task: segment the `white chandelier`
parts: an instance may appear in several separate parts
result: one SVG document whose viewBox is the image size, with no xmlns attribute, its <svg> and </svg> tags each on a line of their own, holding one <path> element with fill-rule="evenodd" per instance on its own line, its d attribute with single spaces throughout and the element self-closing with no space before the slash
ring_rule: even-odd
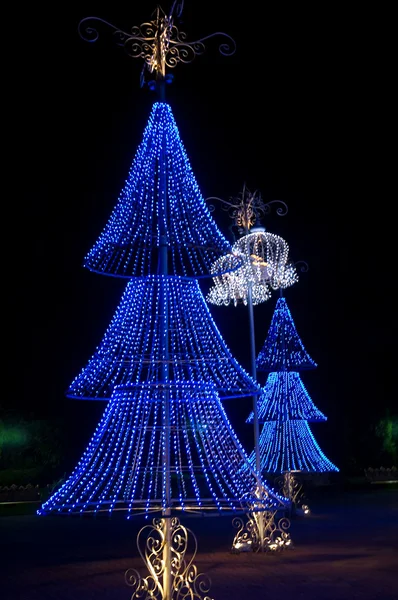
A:
<svg viewBox="0 0 398 600">
<path fill-rule="evenodd" d="M 248 304 L 249 291 L 251 288 L 251 298 L 253 306 L 266 301 L 270 298 L 272 290 L 285 289 L 299 280 L 294 264 L 289 261 L 289 248 L 287 242 L 279 236 L 265 231 L 265 227 L 253 227 L 249 233 L 243 236 L 235 242 L 232 248 L 232 254 L 225 255 L 216 260 L 211 267 L 211 274 L 223 272 L 223 274 L 212 277 L 214 284 L 210 289 L 206 298 L 209 303 L 217 305 L 229 305 L 232 301 L 235 306 L 239 303 Z M 237 256 L 242 262 L 242 266 L 234 270 Z"/>
</svg>

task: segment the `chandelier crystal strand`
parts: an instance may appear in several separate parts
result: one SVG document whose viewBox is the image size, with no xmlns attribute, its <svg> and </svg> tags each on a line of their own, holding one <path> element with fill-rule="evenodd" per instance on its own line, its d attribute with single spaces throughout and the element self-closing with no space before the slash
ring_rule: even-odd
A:
<svg viewBox="0 0 398 600">
<path fill-rule="evenodd" d="M 235 307 L 240 303 L 247 305 L 249 312 L 251 369 L 252 378 L 256 381 L 256 357 L 253 306 L 265 302 L 271 297 L 272 291 L 284 289 L 294 284 L 299 279 L 294 265 L 289 259 L 289 247 L 285 240 L 279 236 L 267 232 L 259 223 L 259 216 L 267 213 L 272 203 L 281 202 L 276 200 L 265 204 L 257 191 L 252 194 L 244 184 L 242 192 L 238 196 L 227 201 L 217 198 L 207 198 L 219 200 L 232 219 L 239 233 L 244 235 L 236 241 L 232 247 L 232 252 L 217 259 L 212 265 L 213 285 L 209 290 L 206 299 L 209 304 L 228 306 L 231 302 Z M 259 498 L 257 502 L 247 504 L 248 521 L 245 525 L 242 519 L 235 519 L 234 523 L 239 530 L 234 539 L 232 551 L 239 552 L 243 549 L 260 550 L 278 549 L 292 547 L 290 536 L 286 532 L 278 538 L 284 541 L 279 545 L 274 543 L 273 536 L 269 536 L 269 526 L 274 532 L 278 529 L 274 522 L 276 514 L 266 514 L 259 508 L 261 504 L 262 491 L 261 486 L 257 489 Z M 261 460 L 259 446 L 259 423 L 257 407 L 257 395 L 252 397 L 253 407 L 254 443 L 255 451 L 252 466 L 260 479 L 261 476 Z M 233 256 L 241 261 L 241 266 L 236 269 L 231 269 Z M 287 206 L 282 202 L 283 207 L 277 210 L 279 215 L 287 214 Z M 291 525 L 287 519 L 284 523 L 286 529 Z"/>
<path fill-rule="evenodd" d="M 298 276 L 294 264 L 289 261 L 289 248 L 287 242 L 277 235 L 269 233 L 264 230 L 260 230 L 249 233 L 237 240 L 232 247 L 232 254 L 225 255 L 217 259 L 210 268 L 213 275 L 213 284 L 206 297 L 208 303 L 216 305 L 226 305 L 233 303 L 235 307 L 238 303 L 248 304 L 249 286 L 251 286 L 253 306 L 267 301 L 271 297 L 272 290 L 285 289 L 298 281 Z M 242 261 L 242 266 L 232 271 L 234 265 L 233 256 Z M 222 275 L 216 275 L 221 271 Z"/>
</svg>

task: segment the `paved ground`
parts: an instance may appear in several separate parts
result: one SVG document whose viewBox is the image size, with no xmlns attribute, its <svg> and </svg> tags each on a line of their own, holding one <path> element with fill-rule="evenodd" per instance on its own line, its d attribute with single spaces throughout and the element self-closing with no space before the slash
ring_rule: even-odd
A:
<svg viewBox="0 0 398 600">
<path fill-rule="evenodd" d="M 234 533 L 230 517 L 197 519 L 182 518 L 182 523 L 193 530 L 198 540 L 198 552 L 195 563 L 199 571 L 208 575 L 212 581 L 209 596 L 215 600 L 264 600 L 269 598 L 319 600 L 398 600 L 398 489 L 375 486 L 366 491 L 345 493 L 323 488 L 313 499 L 311 517 L 292 520 L 290 531 L 295 547 L 276 555 L 247 553 L 231 554 L 230 549 Z M 0 600 L 130 600 L 131 590 L 124 581 L 124 572 L 134 566 L 144 578 L 148 573 L 137 552 L 136 532 L 145 522 L 133 523 L 117 519 L 105 520 L 25 516 L 0 518 L 1 559 Z"/>
</svg>

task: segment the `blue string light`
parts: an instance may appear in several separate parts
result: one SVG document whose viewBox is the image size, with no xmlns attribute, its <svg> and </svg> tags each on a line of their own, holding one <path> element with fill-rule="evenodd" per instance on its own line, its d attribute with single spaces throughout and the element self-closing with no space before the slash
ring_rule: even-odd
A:
<svg viewBox="0 0 398 600">
<path fill-rule="evenodd" d="M 290 420 L 286 421 L 272 421 L 264 423 L 259 440 L 259 448 L 261 459 L 262 473 L 282 473 L 288 471 L 314 472 L 319 473 L 339 470 L 323 453 L 315 439 L 307 422 L 303 420 Z M 254 468 L 255 462 L 255 455 L 253 451 L 250 456 L 250 462 Z"/>
<path fill-rule="evenodd" d="M 241 500 L 250 489 L 254 492 L 258 480 L 253 470 L 246 467 L 249 459 L 232 428 L 214 387 L 210 384 L 187 382 L 169 382 L 165 384 L 153 383 L 116 387 L 94 434 L 78 465 L 64 484 L 42 507 L 39 513 L 110 513 L 115 510 L 125 510 L 130 517 L 138 512 L 151 513 L 166 508 L 166 497 L 163 453 L 166 426 L 163 419 L 165 394 L 169 395 L 171 408 L 169 425 L 170 437 L 171 509 L 212 511 L 239 510 Z M 270 489 L 268 501 L 269 508 L 281 505 L 282 497 Z"/>
<path fill-rule="evenodd" d="M 308 355 L 298 334 L 291 314 L 284 297 L 279 297 L 265 343 L 257 358 L 257 368 L 270 372 L 259 397 L 257 408 L 259 422 L 263 423 L 258 443 L 258 453 L 260 457 L 260 472 L 270 474 L 296 470 L 306 472 L 322 472 L 339 470 L 322 452 L 311 431 L 308 422 L 317 421 L 326 421 L 327 417 L 315 406 L 301 379 L 299 371 L 317 367 L 316 363 Z M 250 455 L 250 462 L 252 466 L 256 465 L 256 453 L 254 449 Z M 252 411 L 247 420 L 248 424 L 254 421 L 254 415 Z"/>
<path fill-rule="evenodd" d="M 257 358 L 256 365 L 259 371 L 273 372 L 283 370 L 298 371 L 315 368 L 318 366 L 307 353 L 298 334 L 289 309 L 284 297 L 280 297 L 277 302 L 268 333 L 264 345 Z"/>
<path fill-rule="evenodd" d="M 211 266 L 218 257 L 231 251 L 231 245 L 221 233 L 209 211 L 195 178 L 170 107 L 167 103 L 154 103 L 150 117 L 118 201 L 106 225 L 97 241 L 85 257 L 84 265 L 92 271 L 119 277 L 141 276 L 156 273 L 160 235 L 158 210 L 160 197 L 159 179 L 162 163 L 167 175 L 166 190 L 168 206 L 164 220 L 165 232 L 170 257 L 169 273 L 186 277 L 209 276 Z M 236 267 L 241 263 L 236 261 Z"/>
<path fill-rule="evenodd" d="M 216 325 L 197 281 L 170 276 L 153 276 L 135 278 L 128 282 L 120 303 L 102 340 L 89 362 L 71 384 L 66 396 L 83 399 L 109 399 L 115 386 L 158 380 L 161 366 L 165 359 L 160 337 L 161 331 L 162 299 L 166 293 L 168 300 L 169 341 L 170 351 L 169 364 L 170 378 L 176 381 L 211 381 L 222 399 L 258 394 L 261 388 L 238 363 L 229 350 Z"/>
<path fill-rule="evenodd" d="M 229 423 L 220 400 L 257 394 L 261 388 L 233 357 L 211 316 L 197 279 L 209 275 L 211 266 L 217 257 L 229 251 L 230 247 L 218 229 L 200 193 L 169 106 L 164 103 L 155 103 L 123 190 L 106 226 L 85 259 L 85 267 L 98 273 L 129 279 L 118 307 L 96 351 L 67 390 L 67 397 L 107 401 L 105 411 L 83 456 L 67 481 L 42 507 L 38 514 L 57 513 L 110 513 L 123 510 L 128 517 L 139 512 L 147 515 L 155 511 L 165 514 L 172 509 L 204 511 L 241 510 L 241 500 L 247 501 L 259 488 L 266 499 L 264 509 L 284 506 L 286 499 L 260 481 Z M 236 259 L 228 268 L 236 268 L 242 261 Z"/>
<path fill-rule="evenodd" d="M 295 372 L 282 371 L 270 373 L 258 399 L 258 416 L 259 422 L 274 421 L 301 420 L 312 421 L 326 421 L 327 419 L 323 413 L 317 409 L 310 397 L 300 377 L 299 373 Z M 252 423 L 255 415 L 252 411 L 247 420 L 248 423 Z"/>
</svg>

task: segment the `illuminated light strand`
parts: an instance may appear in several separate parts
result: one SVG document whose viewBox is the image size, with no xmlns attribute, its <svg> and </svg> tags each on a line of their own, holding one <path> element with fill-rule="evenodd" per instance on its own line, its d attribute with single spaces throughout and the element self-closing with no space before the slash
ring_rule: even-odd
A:
<svg viewBox="0 0 398 600">
<path fill-rule="evenodd" d="M 218 396 L 211 384 L 172 382 L 164 385 L 146 384 L 116 388 L 92 439 L 77 466 L 65 483 L 43 505 L 38 514 L 59 513 L 104 512 L 109 513 L 115 510 L 125 510 L 129 516 L 138 511 L 146 513 L 163 510 L 165 506 L 164 475 L 164 454 L 165 426 L 162 418 L 166 389 L 170 399 L 170 463 L 172 508 L 181 509 L 222 511 L 227 510 L 241 510 L 241 501 L 252 489 L 253 495 L 260 482 L 266 496 L 266 509 L 281 508 L 286 499 L 261 482 L 249 466 L 248 457 L 233 430 Z"/>
<path fill-rule="evenodd" d="M 302 420 L 297 421 L 293 420 L 284 422 L 272 421 L 264 423 L 259 440 L 259 447 L 261 458 L 261 468 L 263 473 L 283 473 L 287 471 L 296 471 L 321 473 L 333 471 L 338 472 L 338 468 L 324 455 L 315 439 L 307 422 Z M 250 455 L 250 463 L 255 467 L 256 457 L 254 451 Z"/>
<path fill-rule="evenodd" d="M 282 371 L 269 373 L 267 380 L 258 399 L 258 416 L 259 422 L 274 421 L 298 420 L 315 421 L 326 421 L 327 417 L 315 406 L 306 388 L 297 372 Z M 247 419 L 247 423 L 252 423 L 254 418 L 254 413 L 252 412 Z"/>
<path fill-rule="evenodd" d="M 153 106 L 148 122 L 125 183 L 109 219 L 98 239 L 85 258 L 84 266 L 93 271 L 120 277 L 128 277 L 149 275 L 156 272 L 160 240 L 159 217 L 160 190 L 159 177 L 162 157 L 165 152 L 165 163 L 163 168 L 168 171 L 166 195 L 168 202 L 164 225 L 170 257 L 170 267 L 173 275 L 188 277 L 208 276 L 211 266 L 218 257 L 230 251 L 230 245 L 218 228 L 199 189 L 178 131 L 170 106 L 166 103 L 156 102 Z"/>
<path fill-rule="evenodd" d="M 294 264 L 288 262 L 289 250 L 288 244 L 279 236 L 261 230 L 250 233 L 242 237 L 234 243 L 231 254 L 227 254 L 219 258 L 213 263 L 211 270 L 214 285 L 210 288 L 206 298 L 209 303 L 217 305 L 227 305 L 232 302 L 235 306 L 240 303 L 247 305 L 250 286 L 252 291 L 252 304 L 256 305 L 266 301 L 271 297 L 272 290 L 287 288 L 299 280 Z M 232 262 L 234 257 L 240 258 L 242 266 L 234 269 L 236 261 Z"/>
<path fill-rule="evenodd" d="M 303 344 L 297 332 L 291 313 L 284 297 L 280 297 L 276 304 L 271 323 L 264 345 L 257 357 L 256 366 L 259 371 L 280 371 L 284 370 L 293 371 L 298 371 L 316 368 L 318 366 L 309 355 L 305 349 Z"/>
<path fill-rule="evenodd" d="M 83 399 L 110 399 L 114 387 L 148 381 L 157 382 L 160 378 L 160 370 L 164 360 L 164 350 L 161 343 L 161 316 L 166 309 L 161 302 L 162 294 L 167 294 L 170 351 L 169 362 L 170 379 L 183 382 L 193 380 L 213 383 L 221 399 L 259 394 L 260 387 L 233 357 L 222 337 L 210 313 L 197 281 L 178 277 L 154 275 L 146 278 L 135 278 L 128 282 L 119 305 L 95 353 L 81 372 L 72 382 L 66 396 Z"/>
<path fill-rule="evenodd" d="M 339 470 L 322 452 L 311 431 L 308 422 L 315 421 L 326 421 L 327 417 L 317 409 L 301 379 L 299 369 L 309 369 L 317 366 L 307 353 L 299 336 L 285 299 L 282 297 L 278 299 L 266 340 L 257 360 L 257 367 L 267 371 L 272 365 L 273 371 L 269 373 L 257 403 L 258 418 L 263 424 L 258 443 L 258 449 L 250 454 L 250 462 L 254 467 L 258 455 L 260 456 L 260 473 L 281 473 L 293 471 L 316 472 L 338 471 Z M 254 418 L 253 411 L 248 417 L 247 422 L 252 422 Z"/>
</svg>

